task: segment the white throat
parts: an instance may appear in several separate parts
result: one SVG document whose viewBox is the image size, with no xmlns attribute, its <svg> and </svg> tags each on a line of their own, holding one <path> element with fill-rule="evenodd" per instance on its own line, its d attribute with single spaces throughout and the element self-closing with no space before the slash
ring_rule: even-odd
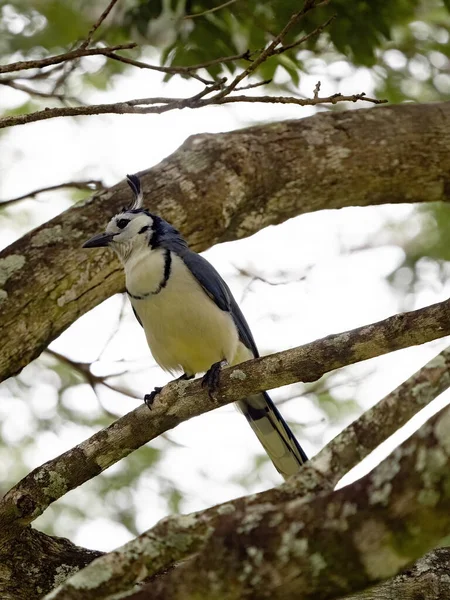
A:
<svg viewBox="0 0 450 600">
<path fill-rule="evenodd" d="M 125 268 L 130 261 L 133 263 L 137 261 L 138 262 L 149 255 L 152 251 L 148 244 L 148 237 L 145 235 L 140 235 L 129 240 L 119 243 L 112 243 L 111 246 L 118 256 Z"/>
<path fill-rule="evenodd" d="M 165 274 L 165 257 L 166 251 L 161 248 L 151 250 L 148 246 L 137 250 L 135 248 L 123 262 L 124 266 L 126 281 L 126 286 L 129 293 L 136 296 L 145 296 L 156 292 L 164 278 Z"/>
</svg>

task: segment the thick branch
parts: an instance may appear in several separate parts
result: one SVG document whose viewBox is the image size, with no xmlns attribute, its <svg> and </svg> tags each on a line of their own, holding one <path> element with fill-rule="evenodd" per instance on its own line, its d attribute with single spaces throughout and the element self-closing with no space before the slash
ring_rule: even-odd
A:
<svg viewBox="0 0 450 600">
<path fill-rule="evenodd" d="M 268 503 L 249 506 L 239 502 L 230 502 L 214 524 L 209 523 L 205 544 L 193 558 L 153 582 L 137 594 L 135 598 L 158 600 L 187 600 L 201 597 L 213 600 L 236 600 L 246 597 L 284 599 L 323 600 L 359 590 L 393 576 L 438 543 L 450 525 L 450 408 L 445 408 L 369 474 L 357 482 L 338 491 L 320 495 L 308 502 L 302 499 L 274 504 Z M 60 591 L 49 594 L 49 600 L 74 600 L 107 597 L 91 592 L 99 587 L 98 577 L 93 576 L 95 562 L 85 570 L 75 574 Z M 108 578 L 108 570 L 100 569 L 104 580 Z"/>
<path fill-rule="evenodd" d="M 438 548 L 427 554 L 404 572 L 385 582 L 351 596 L 346 596 L 344 600 L 441 600 L 445 598 L 450 598 L 450 580 L 448 575 L 450 566 L 450 548 Z M 134 596 L 130 596 L 130 600 L 134 600 Z"/>
<path fill-rule="evenodd" d="M 418 310 L 393 316 L 383 321 L 340 334 L 335 334 L 303 346 L 246 362 L 222 372 L 220 395 L 217 402 L 212 403 L 207 392 L 198 381 L 190 382 L 174 382 L 168 385 L 158 398 L 155 408 L 150 412 L 144 404 L 74 448 L 33 471 L 7 493 L 0 503 L 0 526 L 5 527 L 16 522 L 26 525 L 39 516 L 48 505 L 72 489 L 98 474 L 145 443 L 186 420 L 217 407 L 252 395 L 262 390 L 270 389 L 300 381 L 314 381 L 328 371 L 395 350 L 441 337 L 450 333 L 450 300 Z"/>
<path fill-rule="evenodd" d="M 49 536 L 30 527 L 15 527 L 7 536 L 5 531 L 1 531 L 0 552 L 0 599 L 5 600 L 35 600 L 65 580 L 71 575 L 84 567 L 103 554 L 101 552 L 84 548 L 77 546 L 65 538 Z"/>
<path fill-rule="evenodd" d="M 341 476 L 422 408 L 448 387 L 450 368 L 450 349 L 446 349 L 429 363 L 341 433 L 304 467 L 299 475 L 280 487 L 234 501 L 232 506 L 239 507 L 243 503 L 247 506 L 274 504 L 304 497 L 310 498 L 321 491 L 331 491 Z M 122 549 L 108 555 L 95 569 L 100 568 L 109 574 L 106 581 L 98 581 L 98 586 L 93 589 L 94 597 L 99 600 L 103 590 L 122 589 L 144 578 L 163 572 L 175 562 L 186 558 L 204 543 L 209 528 L 217 523 L 217 519 L 230 508 L 227 503 L 187 517 L 172 516 L 165 519 Z M 19 525 L 2 531 L 2 547 L 6 556 L 11 557 L 11 575 L 0 579 L 0 596 L 6 599 L 19 600 L 31 598 L 37 589 L 49 591 L 60 581 L 67 578 L 72 569 L 85 565 L 95 558 L 91 551 L 71 545 L 68 541 L 51 538 L 46 541 L 46 535 L 27 527 L 26 534 L 19 535 L 20 529 Z M 26 586 L 21 585 L 20 592 L 14 582 L 23 580 L 21 568 L 28 569 L 33 575 L 26 578 Z M 40 552 L 36 551 L 37 546 L 51 549 Z M 47 555 L 49 551 L 53 558 L 50 562 Z"/>
<path fill-rule="evenodd" d="M 122 547 L 104 557 L 86 570 L 82 578 L 94 578 L 94 573 L 99 570 L 108 573 L 108 577 L 85 593 L 84 600 L 107 598 L 111 593 L 127 590 L 131 585 L 172 566 L 175 562 L 186 559 L 199 549 L 205 542 L 212 527 L 216 527 L 221 516 L 233 506 L 235 510 L 252 506 L 283 503 L 304 497 L 310 498 L 322 491 L 332 491 L 338 480 L 350 469 L 433 399 L 450 386 L 450 348 L 447 348 L 369 411 L 349 426 L 303 467 L 299 475 L 278 488 L 220 505 L 192 515 L 182 516 L 174 515 L 163 520 L 154 527 Z M 64 600 L 66 592 L 65 587 L 55 595 L 55 599 Z"/>
<path fill-rule="evenodd" d="M 324 209 L 406 202 L 448 201 L 450 194 L 450 187 L 447 183 L 450 171 L 450 103 L 428 105 L 410 105 L 318 115 L 302 120 L 271 124 L 223 134 L 193 136 L 176 152 L 151 170 L 141 173 L 148 208 L 162 215 L 181 229 L 195 250 L 202 250 L 218 242 L 245 237 L 270 224 L 279 223 L 299 214 Z M 122 269 L 109 252 L 88 253 L 80 248 L 84 240 L 103 229 L 111 216 L 129 202 L 129 188 L 121 183 L 91 200 L 75 206 L 22 238 L 0 253 L 0 321 L 2 325 L 3 343 L 0 355 L 0 380 L 16 374 L 77 318 L 112 294 L 123 289 Z"/>
</svg>

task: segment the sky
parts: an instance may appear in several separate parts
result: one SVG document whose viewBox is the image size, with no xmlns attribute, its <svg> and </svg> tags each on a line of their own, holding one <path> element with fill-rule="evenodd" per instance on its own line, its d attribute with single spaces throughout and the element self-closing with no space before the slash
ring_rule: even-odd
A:
<svg viewBox="0 0 450 600">
<path fill-rule="evenodd" d="M 228 282 L 247 319 L 262 354 L 282 350 L 337 332 L 379 320 L 402 310 L 402 301 L 385 279 L 403 261 L 403 251 L 393 244 L 354 252 L 387 223 L 413 221 L 413 208 L 406 206 L 385 206 L 327 211 L 302 216 L 275 227 L 270 227 L 247 239 L 216 246 L 204 254 Z M 41 187 L 75 179 L 101 179 L 109 186 L 125 178 L 125 174 L 147 169 L 178 148 L 189 134 L 226 131 L 261 122 L 307 117 L 316 111 L 310 107 L 243 104 L 196 110 L 173 111 L 162 115 L 111 115 L 46 121 L 10 129 L 0 140 L 0 199 L 7 199 Z M 188 512 L 281 483 L 280 477 L 268 462 L 246 488 L 239 483 L 238 475 L 246 475 L 262 449 L 242 416 L 230 405 L 182 424 L 169 434 L 173 442 L 156 468 L 159 474 L 176 482 L 185 495 L 181 510 Z M 140 397 L 170 379 L 153 363 L 141 328 L 121 296 L 115 296 L 85 315 L 51 344 L 51 348 L 78 361 L 95 361 L 113 332 L 122 310 L 123 322 L 92 369 L 102 375 L 126 366 L 130 372 L 119 381 Z M 370 407 L 446 346 L 443 341 L 401 351 L 360 364 L 337 376 L 341 384 L 334 394 L 343 401 L 355 395 L 361 410 Z M 275 401 L 280 401 L 283 415 L 295 423 L 295 431 L 307 454 L 312 456 L 358 414 L 354 413 L 327 418 L 299 384 L 271 392 Z M 22 377 L 31 384 L 29 411 L 25 413 L 23 403 L 10 386 L 0 388 L 3 399 L 0 409 L 4 437 L 13 446 L 32 432 L 32 410 L 52 416 L 58 404 L 51 377 L 41 375 L 32 364 L 24 370 Z M 162 84 L 160 74 L 141 71 L 117 79 L 110 92 L 91 92 L 90 102 L 110 102 L 152 95 L 189 95 L 198 91 L 197 82 L 178 81 Z M 64 192 L 21 203 L 10 210 L 11 220 L 0 220 L 0 243 L 3 248 L 16 238 L 72 205 Z M 364 69 L 353 70 L 345 63 L 336 63 L 330 68 L 318 60 L 313 73 L 302 78 L 300 92 L 310 95 L 319 77 L 322 82 L 322 93 L 373 93 L 370 73 Z M 106 518 L 100 506 L 90 511 L 90 518 L 70 537 L 76 544 L 108 551 L 132 537 L 125 527 Z M 118 416 L 135 408 L 140 402 L 103 388 L 99 390 L 100 402 L 85 384 L 65 392 L 64 403 L 86 415 L 106 410 Z M 39 436 L 25 458 L 29 470 L 73 446 L 94 432 L 86 426 L 67 422 L 60 435 L 47 433 Z M 153 474 L 147 471 L 134 492 L 133 502 L 136 509 L 138 530 L 145 531 L 168 512 Z M 410 301 L 409 310 L 447 298 L 448 288 L 430 285 Z M 346 482 L 373 467 L 399 441 L 398 436 L 367 460 Z M 22 103 L 23 93 L 3 88 L 0 108 Z M 70 494 L 74 503 L 83 508 L 89 501 L 83 486 Z M 90 69 L 100 68 L 102 59 L 90 58 L 85 63 Z M 267 279 L 268 283 L 239 275 L 240 270 Z M 338 90 L 327 76 L 343 76 Z M 168 448 L 161 439 L 151 445 Z M 65 531 L 64 517 L 60 517 L 61 532 Z M 409 435 L 413 429 L 409 425 L 403 435 Z M 9 463 L 3 463 L 4 477 Z M 363 102 L 355 108 L 367 108 Z M 448 402 L 446 394 L 439 402 Z M 438 404 L 426 410 L 437 410 Z M 105 215 L 105 224 L 112 215 Z"/>
</svg>

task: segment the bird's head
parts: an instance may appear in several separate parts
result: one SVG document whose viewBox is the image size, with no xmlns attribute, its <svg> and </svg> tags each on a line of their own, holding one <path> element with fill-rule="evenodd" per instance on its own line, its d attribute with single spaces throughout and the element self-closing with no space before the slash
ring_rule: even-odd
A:
<svg viewBox="0 0 450 600">
<path fill-rule="evenodd" d="M 139 178 L 135 175 L 127 175 L 127 181 L 133 192 L 134 198 L 130 207 L 124 209 L 113 217 L 108 224 L 104 233 L 96 235 L 83 244 L 83 248 L 110 247 L 117 253 L 122 262 L 126 262 L 129 257 L 136 252 L 151 251 L 161 247 L 166 247 L 172 242 L 179 243 L 182 239 L 179 233 L 175 228 L 160 217 L 151 213 L 142 207 L 143 201 L 143 195 Z"/>
</svg>

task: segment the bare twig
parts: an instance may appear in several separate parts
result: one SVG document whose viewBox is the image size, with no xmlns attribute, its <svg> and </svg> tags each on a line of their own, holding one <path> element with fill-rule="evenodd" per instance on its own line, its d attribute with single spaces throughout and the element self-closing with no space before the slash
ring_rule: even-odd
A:
<svg viewBox="0 0 450 600">
<path fill-rule="evenodd" d="M 189 66 L 179 66 L 173 67 L 153 65 L 144 62 L 119 55 L 114 52 L 110 52 L 105 55 L 112 59 L 134 66 L 141 68 L 153 70 L 169 74 L 190 75 L 195 71 L 219 64 L 225 64 L 242 60 L 250 61 L 253 54 L 247 49 L 246 51 L 240 54 L 214 59 L 193 65 Z"/>
<path fill-rule="evenodd" d="M 281 46 L 273 51 L 272 55 L 275 55 L 283 53 L 300 45 L 304 43 L 310 39 L 317 36 L 327 27 L 331 24 L 336 17 L 336 15 L 332 15 L 332 16 L 319 26 L 309 33 L 305 35 L 298 40 L 290 44 Z"/>
<path fill-rule="evenodd" d="M 219 92 L 215 97 L 216 101 L 226 96 L 237 87 L 242 80 L 246 78 L 252 73 L 264 62 L 271 56 L 273 56 L 278 45 L 283 44 L 283 41 L 291 29 L 309 12 L 315 8 L 329 3 L 329 0 L 324 0 L 321 2 L 317 2 L 317 0 L 305 0 L 303 8 L 292 15 L 288 22 L 282 30 L 271 42 L 266 48 L 262 50 L 259 54 L 244 71 L 235 77 L 229 85 Z"/>
<path fill-rule="evenodd" d="M 198 65 L 179 67 L 167 67 L 154 65 L 137 60 L 122 56 L 113 52 L 106 55 L 111 59 L 140 68 L 147 69 L 163 73 L 185 75 L 196 79 L 206 85 L 212 84 L 213 82 L 202 77 L 195 72 L 204 66 Z M 235 57 L 229 57 L 226 61 L 237 60 Z M 214 62 L 218 63 L 222 61 L 218 59 Z M 239 55 L 237 56 L 241 57 L 244 55 Z"/>
<path fill-rule="evenodd" d="M 52 98 L 56 99 L 60 101 L 68 100 L 77 101 L 74 99 L 65 97 L 64 95 L 53 92 L 44 92 L 30 87 L 22 83 L 18 82 L 13 79 L 0 79 L 0 84 L 35 96 L 45 98 Z"/>
<path fill-rule="evenodd" d="M 78 68 L 80 59 L 76 59 L 70 62 L 63 64 L 62 73 L 58 76 L 54 83 L 52 91 L 56 93 L 59 88 L 65 83 L 73 72 Z"/>
<path fill-rule="evenodd" d="M 134 99 L 120 103 L 58 108 L 49 108 L 24 115 L 4 117 L 0 119 L 0 128 L 44 120 L 55 117 L 106 114 L 161 114 L 174 109 L 193 108 L 239 102 L 295 104 L 301 106 L 364 100 L 376 104 L 384 102 L 373 98 L 366 98 L 364 92 L 347 97 L 340 94 L 319 98 L 317 87 L 313 98 L 300 98 L 277 96 L 261 96 L 231 95 L 234 91 L 251 89 L 265 85 L 266 81 L 239 86 L 240 82 L 247 78 L 268 58 L 294 48 L 316 35 L 329 25 L 334 17 L 331 17 L 313 31 L 288 45 L 283 45 L 284 40 L 289 32 L 305 14 L 317 7 L 328 4 L 329 0 L 306 0 L 302 9 L 293 15 L 283 29 L 270 43 L 266 48 L 252 54 L 248 50 L 238 55 L 226 57 L 187 67 L 165 67 L 153 65 L 117 54 L 114 50 L 134 48 L 136 44 L 90 49 L 88 47 L 94 33 L 107 16 L 117 0 L 111 0 L 105 10 L 91 29 L 87 39 L 79 48 L 57 56 L 35 61 L 27 61 L 0 67 L 0 74 L 17 70 L 43 67 L 62 62 L 77 61 L 80 57 L 97 54 L 137 67 L 172 74 L 187 75 L 202 82 L 206 88 L 199 93 L 189 98 L 156 98 Z M 225 78 L 213 83 L 199 75 L 196 71 L 219 63 L 223 64 L 242 59 L 250 61 L 249 65 L 227 85 Z M 64 100 L 64 96 L 56 94 L 57 88 L 67 75 L 67 71 L 57 81 L 51 96 Z M 232 3 L 228 2 L 213 10 L 221 8 Z M 208 98 L 204 97 L 213 92 L 217 92 Z"/>
<path fill-rule="evenodd" d="M 80 48 L 61 54 L 40 59 L 36 59 L 27 61 L 21 61 L 4 65 L 0 65 L 0 74 L 30 69 L 40 69 L 48 66 L 67 62 L 82 57 L 100 55 L 108 56 L 113 51 L 131 49 L 137 47 L 137 43 L 128 43 L 112 46 L 103 47 L 88 49 L 90 48 Z"/>
<path fill-rule="evenodd" d="M 353 102 L 364 101 L 372 103 L 376 105 L 383 104 L 389 101 L 382 99 L 368 98 L 364 92 L 351 95 L 344 95 L 337 93 L 326 97 L 308 98 L 305 99 L 301 98 L 278 96 L 229 96 L 219 99 L 213 96 L 207 104 L 223 104 L 239 102 L 248 102 L 292 104 L 300 106 L 313 106 L 321 104 L 336 104 L 342 102 Z M 0 123 L 1 128 L 1 120 Z"/>
<path fill-rule="evenodd" d="M 270 84 L 274 80 L 270 79 L 269 79 L 258 82 L 249 84 L 244 86 L 240 86 L 234 89 L 236 90 L 233 91 L 241 91 L 255 88 Z"/>
<path fill-rule="evenodd" d="M 3 77 L 1 81 L 13 81 L 20 80 L 25 81 L 44 80 L 55 74 L 64 68 L 65 62 L 54 65 L 47 68 L 43 67 L 42 70 L 39 70 L 32 73 L 22 73 L 15 75 L 11 75 Z"/>
<path fill-rule="evenodd" d="M 93 36 L 102 23 L 107 17 L 114 6 L 118 0 L 110 0 L 108 5 L 94 24 L 91 28 L 85 41 L 80 45 L 79 49 L 86 49 L 90 45 Z"/>
<path fill-rule="evenodd" d="M 126 294 L 122 294 L 121 303 L 121 307 L 117 319 L 115 327 L 113 328 L 104 344 L 97 357 L 97 361 L 101 360 L 102 357 L 106 351 L 108 347 L 114 338 L 117 334 L 125 314 L 126 308 L 128 305 L 128 299 Z"/>
<path fill-rule="evenodd" d="M 321 86 L 321 82 L 319 80 L 316 84 L 316 85 L 313 92 L 313 98 L 316 99 L 319 97 L 319 94 Z"/>
<path fill-rule="evenodd" d="M 92 373 L 91 368 L 91 363 L 85 363 L 76 361 L 52 349 L 47 349 L 46 353 L 54 357 L 59 361 L 68 365 L 80 374 L 91 387 L 97 395 L 96 387 L 102 385 L 111 390 L 127 396 L 135 400 L 142 400 L 141 396 L 120 385 L 112 385 L 107 380 L 112 377 L 117 377 L 126 373 L 127 372 L 116 373 L 104 376 L 99 376 Z"/>
<path fill-rule="evenodd" d="M 236 2 L 238 0 L 229 0 L 220 5 L 204 11 L 187 15 L 184 16 L 183 19 L 191 19 L 207 15 L 208 14 L 213 13 L 222 9 Z"/>
<path fill-rule="evenodd" d="M 0 201 L 0 209 L 17 203 L 25 199 L 33 198 L 42 193 L 63 189 L 70 188 L 94 192 L 106 190 L 105 185 L 99 180 L 88 180 L 86 181 L 75 181 L 44 187 L 11 199 Z"/>
<path fill-rule="evenodd" d="M 215 83 L 196 95 L 188 98 L 152 98 L 128 100 L 120 103 L 94 105 L 78 107 L 48 108 L 28 114 L 0 118 L 0 129 L 2 128 L 66 116 L 82 116 L 102 114 L 161 114 L 175 109 L 192 108 L 200 108 L 206 106 L 241 102 L 256 103 L 271 103 L 292 104 L 300 106 L 311 106 L 330 103 L 366 101 L 375 104 L 381 104 L 388 101 L 367 97 L 362 93 L 346 96 L 338 93 L 327 97 L 321 97 L 306 99 L 291 97 L 269 96 L 229 96 L 221 97 L 215 95 L 207 99 L 201 97 L 209 93 L 219 84 Z M 158 106 L 137 106 L 145 104 L 149 105 L 158 104 Z"/>
</svg>

